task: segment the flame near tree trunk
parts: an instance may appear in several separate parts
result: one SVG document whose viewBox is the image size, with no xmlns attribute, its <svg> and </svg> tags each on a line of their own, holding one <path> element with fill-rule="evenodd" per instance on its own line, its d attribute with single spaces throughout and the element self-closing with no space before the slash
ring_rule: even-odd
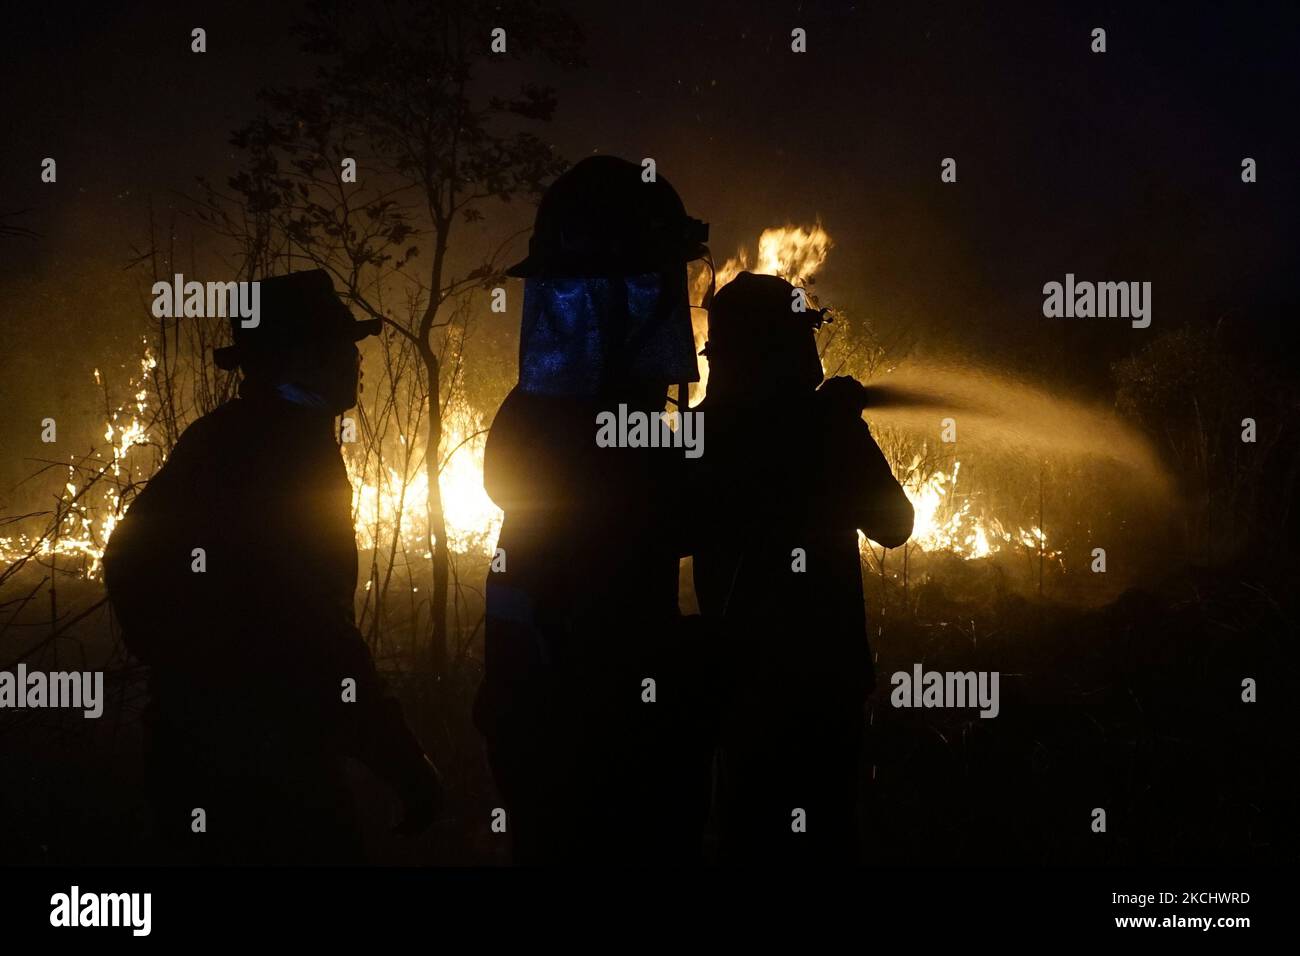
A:
<svg viewBox="0 0 1300 956">
<path fill-rule="evenodd" d="M 425 467 L 423 449 L 416 448 L 406 460 L 416 464 L 407 475 L 388 462 L 376 474 L 354 455 L 345 455 L 351 480 L 358 547 L 364 552 L 392 549 L 431 560 L 428 504 L 430 475 L 438 475 L 448 550 L 454 555 L 490 557 L 503 516 L 482 488 L 486 412 L 473 408 L 459 391 L 454 392 L 442 421 L 438 457 Z M 916 511 L 911 547 L 926 551 L 946 551 L 970 560 L 987 557 L 1010 545 L 1054 557 L 1039 527 L 1019 527 L 975 512 L 972 496 L 957 493 L 961 463 L 926 470 L 920 457 L 890 461 Z M 84 558 L 83 573 L 98 578 L 103 549 L 119 518 L 119 486 L 109 483 L 98 489 L 83 488 L 85 469 L 71 466 L 57 534 L 0 536 L 0 562 L 11 563 L 30 553 Z M 743 270 L 782 276 L 798 286 L 813 281 L 833 248 L 831 237 L 819 223 L 808 226 L 790 225 L 763 230 L 753 256 L 743 249 L 716 269 L 719 289 Z M 97 458 L 111 475 L 148 479 L 134 450 L 149 443 L 147 378 L 155 364 L 147 342 L 139 376 L 129 384 L 134 400 L 109 413 L 104 437 L 111 447 L 111 458 Z M 703 310 L 695 309 L 693 323 L 697 350 L 705 344 L 708 322 Z M 691 387 L 692 404 L 702 399 L 707 390 L 708 362 L 700 357 L 701 381 Z M 693 301 L 702 301 L 710 277 L 704 269 L 692 280 Z"/>
</svg>

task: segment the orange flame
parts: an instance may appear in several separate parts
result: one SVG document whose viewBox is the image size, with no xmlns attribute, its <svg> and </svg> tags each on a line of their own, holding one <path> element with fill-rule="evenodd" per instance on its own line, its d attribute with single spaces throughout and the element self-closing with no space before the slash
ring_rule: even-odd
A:
<svg viewBox="0 0 1300 956">
<path fill-rule="evenodd" d="M 960 462 L 954 462 L 951 474 L 939 469 L 928 475 L 917 473 L 918 459 L 907 468 L 893 461 L 894 473 L 910 475 L 903 487 L 916 512 L 912 545 L 926 551 L 948 551 L 969 559 L 984 558 L 1007 547 L 1021 547 L 1055 556 L 1039 527 L 1006 529 L 999 521 L 972 513 L 971 499 L 955 494 Z M 440 483 L 449 545 L 454 553 L 490 555 L 503 517 L 483 489 L 484 419 L 462 396 L 454 396 L 443 429 Z M 381 475 L 363 473 L 364 462 L 345 455 L 352 487 L 357 542 L 362 551 L 382 547 L 398 534 L 400 551 L 430 558 L 427 513 L 428 481 L 420 448 L 406 459 L 414 464 L 410 475 L 385 463 Z M 834 243 L 820 223 L 766 228 L 759 237 L 753 262 L 744 247 L 717 268 L 716 283 L 719 289 L 743 270 L 783 277 L 797 285 L 809 284 L 822 268 Z M 110 487 L 95 500 L 77 494 L 76 471 L 70 468 L 58 534 L 40 541 L 35 553 L 83 557 L 88 577 L 99 577 L 104 547 L 117 524 L 118 496 Z M 156 364 L 146 340 L 139 378 L 131 382 L 134 400 L 111 413 L 103 436 L 112 448 L 112 459 L 105 466 L 116 477 L 129 470 L 132 449 L 150 440 L 144 422 L 148 408 L 147 377 Z M 0 538 L 0 562 L 11 563 L 29 553 L 38 540 L 19 535 Z M 692 313 L 697 352 L 706 343 L 707 323 L 703 309 Z M 703 268 L 692 279 L 692 301 L 703 302 L 710 276 Z M 709 362 L 700 356 L 701 381 L 690 389 L 693 405 L 705 396 Z"/>
<path fill-rule="evenodd" d="M 715 288 L 720 289 L 735 278 L 742 271 L 779 276 L 798 286 L 811 281 L 823 265 L 833 244 L 830 236 L 819 222 L 809 226 L 789 225 L 765 229 L 759 237 L 755 262 L 751 267 L 749 252 L 743 248 L 716 268 Z M 706 395 L 709 370 L 707 356 L 698 356 L 700 381 L 692 385 L 690 391 L 690 404 L 697 404 Z M 703 348 L 707 338 L 707 316 L 703 308 L 692 311 L 692 322 L 697 354 Z M 707 268 L 700 268 L 692 283 L 692 301 L 702 303 L 709 287 L 709 274 Z"/>
</svg>

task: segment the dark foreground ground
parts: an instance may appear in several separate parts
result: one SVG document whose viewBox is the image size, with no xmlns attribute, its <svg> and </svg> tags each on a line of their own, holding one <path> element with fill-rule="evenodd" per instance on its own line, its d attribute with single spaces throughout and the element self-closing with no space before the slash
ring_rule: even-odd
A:
<svg viewBox="0 0 1300 956">
<path fill-rule="evenodd" d="M 991 586 L 978 566 L 958 563 L 932 568 L 929 582 L 917 581 L 906 605 L 897 599 L 871 617 L 881 686 L 866 714 L 869 746 L 862 756 L 864 861 L 880 864 L 1147 864 L 1293 862 L 1298 848 L 1296 602 L 1293 590 L 1242 571 L 1184 572 L 1149 590 L 1132 589 L 1100 608 L 1084 609 L 1028 598 Z M 89 617 L 78 641 L 60 641 L 58 667 L 89 667 L 109 656 L 109 707 L 98 722 L 64 714 L 6 713 L 0 723 L 0 863 L 146 863 L 155 858 L 140 783 L 141 672 L 116 657 L 107 620 Z M 397 864 L 495 864 L 509 862 L 504 838 L 489 832 L 489 814 L 497 800 L 468 710 L 480 669 L 469 656 L 443 685 L 395 673 L 394 680 L 414 722 L 451 784 L 448 813 L 432 832 L 413 842 L 387 835 L 396 809 L 383 789 L 358 768 L 354 775 L 375 862 Z M 889 675 L 919 662 L 928 670 L 999 670 L 1002 712 L 990 721 L 971 711 L 893 709 L 889 704 Z M 1242 703 L 1242 679 L 1258 681 L 1258 703 Z M 1106 809 L 1107 832 L 1092 832 L 1093 808 Z M 22 646 L 6 642 L 5 659 Z"/>
</svg>

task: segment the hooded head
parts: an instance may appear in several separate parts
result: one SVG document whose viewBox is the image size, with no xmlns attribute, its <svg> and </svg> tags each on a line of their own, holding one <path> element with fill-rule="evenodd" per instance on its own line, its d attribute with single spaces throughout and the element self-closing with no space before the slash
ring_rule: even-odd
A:
<svg viewBox="0 0 1300 956">
<path fill-rule="evenodd" d="M 540 203 L 527 257 L 507 272 L 526 279 L 520 347 L 520 389 L 542 395 L 598 396 L 625 392 L 662 390 L 674 383 L 698 381 L 687 291 L 687 262 L 706 256 L 707 224 L 688 216 L 679 195 L 663 177 L 644 182 L 641 167 L 611 156 L 587 157 L 555 180 Z"/>
<path fill-rule="evenodd" d="M 793 285 L 781 277 L 742 272 L 716 293 L 709 311 L 707 344 L 704 352 L 710 364 L 710 393 L 742 391 L 749 388 L 772 387 L 812 391 L 820 385 L 824 377 L 815 337 L 816 329 L 826 320 L 825 311 L 805 306 Z"/>
</svg>

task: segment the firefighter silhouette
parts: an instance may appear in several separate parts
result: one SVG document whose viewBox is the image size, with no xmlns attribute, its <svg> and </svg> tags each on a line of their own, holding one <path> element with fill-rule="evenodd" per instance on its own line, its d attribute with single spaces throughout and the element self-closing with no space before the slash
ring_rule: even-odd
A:
<svg viewBox="0 0 1300 956">
<path fill-rule="evenodd" d="M 824 379 L 814 334 L 826 314 L 809 306 L 785 279 L 743 272 L 716 294 L 710 310 L 706 350 L 710 372 L 706 397 L 700 404 L 709 436 L 699 482 L 706 536 L 694 557 L 695 590 L 705 618 L 717 624 L 723 662 L 719 750 L 719 819 L 723 862 L 855 861 L 859 757 L 866 699 L 874 683 L 861 577 L 858 532 L 887 547 L 901 546 L 911 534 L 914 511 L 862 418 L 867 392 L 852 378 Z"/>
<path fill-rule="evenodd" d="M 148 785 L 163 846 L 177 861 L 300 863 L 357 861 L 361 856 L 361 834 L 344 772 L 344 756 L 357 758 L 402 795 L 407 813 L 398 830 L 411 833 L 428 827 L 441 801 L 440 779 L 378 674 L 353 615 L 358 559 L 351 517 L 351 488 L 334 434 L 334 419 L 357 402 L 360 357 L 355 342 L 379 331 L 379 320 L 355 322 L 322 269 L 262 280 L 260 316 L 253 328 L 232 317 L 233 345 L 216 351 L 217 365 L 244 373 L 238 396 L 186 428 L 165 464 L 134 502 L 110 540 L 105 557 L 106 584 L 130 651 L 150 667 L 150 698 L 145 715 Z"/>
<path fill-rule="evenodd" d="M 610 860 L 624 863 L 698 859 L 709 800 L 711 745 L 705 722 L 707 648 L 693 620 L 678 613 L 678 570 L 690 524 L 682 494 L 685 462 L 682 449 L 597 447 L 597 414 L 620 408 L 656 414 L 665 410 L 668 386 L 698 380 L 687 292 L 687 262 L 706 256 L 707 225 L 688 216 L 678 195 L 663 177 L 644 182 L 640 167 L 610 156 L 587 157 L 555 181 L 541 201 L 527 257 L 509 272 L 525 279 L 518 382 L 499 409 L 485 446 L 485 488 L 505 513 L 498 546 L 505 551 L 505 571 L 487 576 L 486 671 L 474 710 L 506 808 L 515 860 L 521 864 Z"/>
</svg>

